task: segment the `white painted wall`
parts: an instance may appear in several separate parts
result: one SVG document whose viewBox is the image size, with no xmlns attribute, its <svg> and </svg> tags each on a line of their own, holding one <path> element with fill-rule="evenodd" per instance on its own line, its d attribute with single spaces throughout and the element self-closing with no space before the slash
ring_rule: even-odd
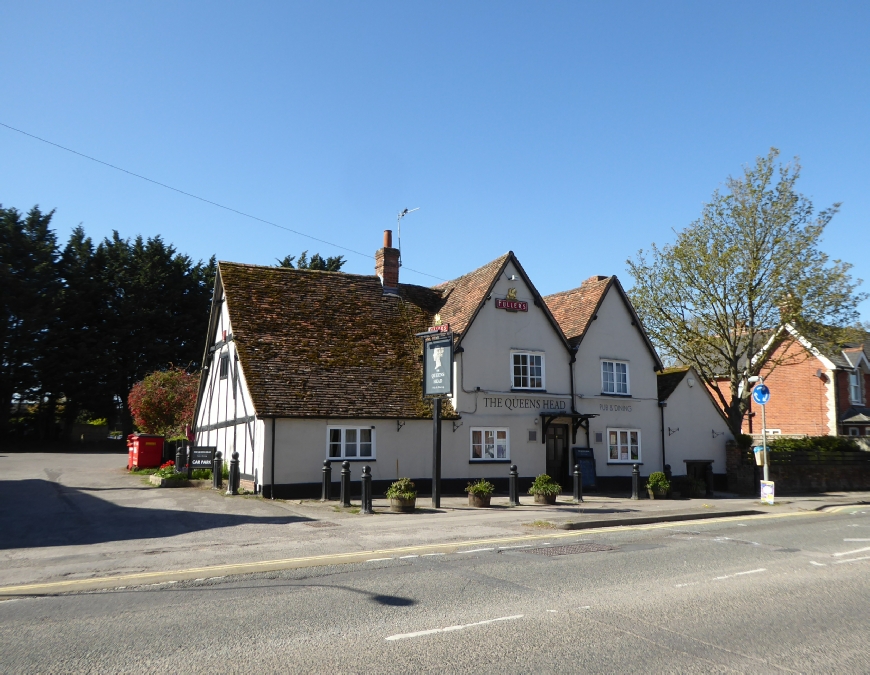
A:
<svg viewBox="0 0 870 675">
<path fill-rule="evenodd" d="M 201 430 L 203 427 L 253 415 L 255 411 L 241 364 L 237 359 L 236 343 L 230 341 L 212 354 L 208 362 L 209 368 L 206 378 L 206 384 L 199 406 L 195 425 L 197 446 L 215 446 L 223 455 L 225 462 L 229 461 L 233 452 L 239 452 L 240 472 L 250 475 L 256 474 L 258 484 L 262 484 L 262 462 L 261 458 L 263 442 L 262 422 L 257 421 L 211 430 Z M 228 338 L 233 334 L 226 299 L 224 295 L 211 344 L 221 342 L 225 331 Z M 231 359 L 228 377 L 220 379 L 220 357 L 227 353 Z M 238 367 L 238 381 L 236 387 L 232 386 Z"/>
<path fill-rule="evenodd" d="M 682 380 L 667 401 L 667 406 L 664 410 L 665 430 L 665 448 L 666 462 L 671 465 L 673 475 L 683 475 L 687 472 L 684 460 L 713 460 L 713 472 L 719 474 L 726 473 L 725 456 L 725 442 L 734 439 L 724 419 L 719 413 L 717 408 L 704 389 L 702 381 L 694 371 L 690 370 Z M 668 435 L 668 427 L 680 430 Z M 694 386 L 689 385 L 690 378 L 694 380 Z"/>
<path fill-rule="evenodd" d="M 596 461 L 596 471 L 599 476 L 631 476 L 632 463 L 614 463 L 609 459 L 607 432 L 608 428 L 638 429 L 641 433 L 641 473 L 645 475 L 662 469 L 661 454 L 661 428 L 658 404 L 656 363 L 638 327 L 632 324 L 633 317 L 614 286 L 610 288 L 579 347 L 575 369 L 576 408 L 580 412 L 600 415 L 590 421 L 590 438 Z M 625 361 L 629 364 L 630 397 L 602 395 L 601 363 L 603 359 Z M 585 444 L 585 438 L 578 437 L 578 445 Z M 601 441 L 596 441 L 596 434 L 601 434 Z"/>
</svg>

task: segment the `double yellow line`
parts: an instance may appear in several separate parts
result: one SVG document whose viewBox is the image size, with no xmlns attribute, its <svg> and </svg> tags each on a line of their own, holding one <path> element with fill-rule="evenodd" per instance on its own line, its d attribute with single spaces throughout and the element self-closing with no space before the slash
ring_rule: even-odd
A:
<svg viewBox="0 0 870 675">
<path fill-rule="evenodd" d="M 179 570 L 144 572 L 113 576 L 39 583 L 0 587 L 0 597 L 51 595 L 74 592 L 115 589 L 120 587 L 135 586 L 236 575 L 249 574 L 308 567 L 357 563 L 412 554 L 451 553 L 465 548 L 582 537 L 597 533 L 633 530 L 648 530 L 683 527 L 691 523 L 718 523 L 750 519 L 754 520 L 818 514 L 821 512 L 790 512 L 786 513 L 711 518 L 695 521 L 666 522 L 646 525 L 603 527 L 591 529 L 485 539 L 439 544 L 428 544 L 387 549 L 321 555 L 242 563 L 233 563 L 190 568 Z"/>
</svg>

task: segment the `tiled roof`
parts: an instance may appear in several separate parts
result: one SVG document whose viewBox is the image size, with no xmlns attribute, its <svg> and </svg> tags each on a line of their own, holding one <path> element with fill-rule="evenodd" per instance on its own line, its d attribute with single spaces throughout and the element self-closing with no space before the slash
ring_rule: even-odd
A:
<svg viewBox="0 0 870 675">
<path fill-rule="evenodd" d="M 444 323 L 449 323 L 452 331 L 456 334 L 464 333 L 474 317 L 482 301 L 512 254 L 509 252 L 475 270 L 458 278 L 436 286 L 435 290 L 440 291 L 445 299 L 440 311 L 441 318 Z"/>
<path fill-rule="evenodd" d="M 420 340 L 413 335 L 426 330 L 442 301 L 441 291 L 401 283 L 398 297 L 385 296 L 378 277 L 339 273 L 258 266 L 221 262 L 219 266 L 220 281 L 225 291 L 233 336 L 258 416 L 431 418 L 431 408 L 421 398 Z M 451 417 L 448 403 L 445 417 Z"/>
<path fill-rule="evenodd" d="M 554 317 L 561 327 L 570 344 L 574 345 L 582 338 L 592 319 L 613 277 L 605 276 L 594 276 L 587 279 L 577 288 L 544 297 L 546 303 Z"/>
<path fill-rule="evenodd" d="M 670 396 L 689 371 L 690 367 L 674 367 L 666 370 L 658 374 L 657 378 L 658 390 L 658 401 L 666 401 Z"/>
</svg>

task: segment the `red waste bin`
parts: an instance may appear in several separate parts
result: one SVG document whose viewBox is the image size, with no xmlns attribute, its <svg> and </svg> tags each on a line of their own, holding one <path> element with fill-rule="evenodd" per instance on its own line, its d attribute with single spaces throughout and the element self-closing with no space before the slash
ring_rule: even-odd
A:
<svg viewBox="0 0 870 675">
<path fill-rule="evenodd" d="M 127 444 L 129 449 L 128 454 L 128 470 L 135 468 L 157 468 L 162 464 L 164 437 L 162 436 L 141 434 L 132 434 L 128 436 Z"/>
</svg>

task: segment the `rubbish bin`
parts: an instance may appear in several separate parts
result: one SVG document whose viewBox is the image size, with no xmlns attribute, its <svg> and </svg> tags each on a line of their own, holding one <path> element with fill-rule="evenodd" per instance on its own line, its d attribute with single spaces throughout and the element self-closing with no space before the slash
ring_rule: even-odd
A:
<svg viewBox="0 0 870 675">
<path fill-rule="evenodd" d="M 128 456 L 128 470 L 135 468 L 157 468 L 162 464 L 164 440 L 163 436 L 140 434 L 132 434 L 128 436 L 127 444 L 129 449 Z"/>
</svg>

